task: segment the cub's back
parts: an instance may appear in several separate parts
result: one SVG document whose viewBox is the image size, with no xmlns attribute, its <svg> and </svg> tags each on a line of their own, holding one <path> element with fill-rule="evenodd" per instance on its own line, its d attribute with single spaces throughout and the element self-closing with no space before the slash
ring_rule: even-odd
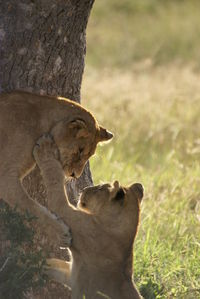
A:
<svg viewBox="0 0 200 299">
<path fill-rule="evenodd" d="M 12 135 L 23 128 L 24 129 L 27 127 L 35 125 L 38 121 L 41 116 L 40 104 L 37 99 L 33 100 L 31 97 L 27 96 L 23 93 L 19 92 L 11 92 L 13 93 L 4 94 L 0 95 L 0 131 L 6 131 L 8 135 Z"/>
<path fill-rule="evenodd" d="M 49 125 L 53 125 L 58 121 L 64 118 L 67 119 L 79 118 L 84 119 L 92 132 L 97 126 L 97 122 L 93 115 L 79 104 L 66 98 L 49 96 L 44 95 L 40 95 L 28 92 L 20 91 L 15 91 L 9 93 L 0 95 L 0 128 L 6 124 L 10 123 L 14 126 L 24 125 L 34 127 L 37 121 L 41 126 L 41 121 L 43 129 L 48 129 Z"/>
</svg>

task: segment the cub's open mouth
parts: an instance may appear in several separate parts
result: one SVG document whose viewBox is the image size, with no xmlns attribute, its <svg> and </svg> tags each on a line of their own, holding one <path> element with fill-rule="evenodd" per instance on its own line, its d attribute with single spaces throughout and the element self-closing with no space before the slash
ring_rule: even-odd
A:
<svg viewBox="0 0 200 299">
<path fill-rule="evenodd" d="M 86 203 L 84 202 L 80 202 L 80 204 L 82 207 L 86 207 Z"/>
</svg>

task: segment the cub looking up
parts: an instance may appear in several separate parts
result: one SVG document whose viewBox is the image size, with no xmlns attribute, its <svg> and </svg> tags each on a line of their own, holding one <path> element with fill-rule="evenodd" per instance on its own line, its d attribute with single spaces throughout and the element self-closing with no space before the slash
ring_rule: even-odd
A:
<svg viewBox="0 0 200 299">
<path fill-rule="evenodd" d="M 33 153 L 42 175 L 47 188 L 48 198 L 48 207 L 60 217 L 71 229 L 73 241 L 70 249 L 72 256 L 72 260 L 70 263 L 57 259 L 48 259 L 49 266 L 48 273 L 51 278 L 70 287 L 72 291 L 72 298 L 75 299 L 85 298 L 90 299 L 104 298 L 119 299 L 139 299 L 141 297 L 132 280 L 132 257 L 133 245 L 138 226 L 140 213 L 140 205 L 143 194 L 143 188 L 141 184 L 133 184 L 129 187 L 121 187 L 117 180 L 113 185 L 107 184 L 85 188 L 83 191 L 78 203 L 78 208 L 73 207 L 68 201 L 64 186 L 64 173 L 60 162 L 56 159 L 54 154 L 56 146 L 50 136 L 43 136 L 38 141 L 34 148 Z"/>
<path fill-rule="evenodd" d="M 75 102 L 62 98 L 43 96 L 21 91 L 16 91 L 6 94 L 0 94 L 0 198 L 4 199 L 9 205 L 13 206 L 17 205 L 20 210 L 27 210 L 38 217 L 38 222 L 41 227 L 55 243 L 64 246 L 63 242 L 63 238 L 68 242 L 63 235 L 68 232 L 67 227 L 61 222 L 55 220 L 55 216 L 51 215 L 46 209 L 29 198 L 22 187 L 21 181 L 26 174 L 34 167 L 35 163 L 32 153 L 32 149 L 37 139 L 43 134 L 49 132 L 51 133 L 57 145 L 59 152 L 59 158 L 66 175 L 66 176 L 79 177 L 87 160 L 95 151 L 98 142 L 105 141 L 111 139 L 112 135 L 99 125 L 91 113 Z"/>
</svg>

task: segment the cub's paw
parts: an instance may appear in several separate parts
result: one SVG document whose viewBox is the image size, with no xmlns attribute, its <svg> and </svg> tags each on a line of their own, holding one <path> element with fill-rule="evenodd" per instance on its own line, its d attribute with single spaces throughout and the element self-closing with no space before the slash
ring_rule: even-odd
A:
<svg viewBox="0 0 200 299">
<path fill-rule="evenodd" d="M 49 133 L 42 135 L 37 141 L 33 149 L 33 155 L 38 165 L 39 164 L 42 162 L 45 162 L 53 159 L 59 159 L 59 151 L 56 145 L 53 140 L 53 138 Z"/>
</svg>

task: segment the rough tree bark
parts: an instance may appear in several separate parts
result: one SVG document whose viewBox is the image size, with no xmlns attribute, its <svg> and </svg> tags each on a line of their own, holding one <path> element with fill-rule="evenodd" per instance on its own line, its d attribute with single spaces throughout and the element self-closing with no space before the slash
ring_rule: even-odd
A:
<svg viewBox="0 0 200 299">
<path fill-rule="evenodd" d="M 89 16 L 94 0 L 0 0 L 0 92 L 5 92 L 17 89 L 30 91 L 42 94 L 57 95 L 61 95 L 76 101 L 80 102 L 80 94 L 82 77 L 84 69 L 84 61 L 86 49 L 86 28 Z M 25 185 L 30 194 L 44 204 L 45 191 L 40 181 L 40 176 L 38 170 L 34 170 L 25 180 Z M 68 194 L 72 200 L 80 191 L 84 187 L 92 184 L 92 180 L 88 164 L 80 179 L 70 184 L 67 188 Z M 44 298 L 54 298 L 49 295 Z"/>
</svg>

